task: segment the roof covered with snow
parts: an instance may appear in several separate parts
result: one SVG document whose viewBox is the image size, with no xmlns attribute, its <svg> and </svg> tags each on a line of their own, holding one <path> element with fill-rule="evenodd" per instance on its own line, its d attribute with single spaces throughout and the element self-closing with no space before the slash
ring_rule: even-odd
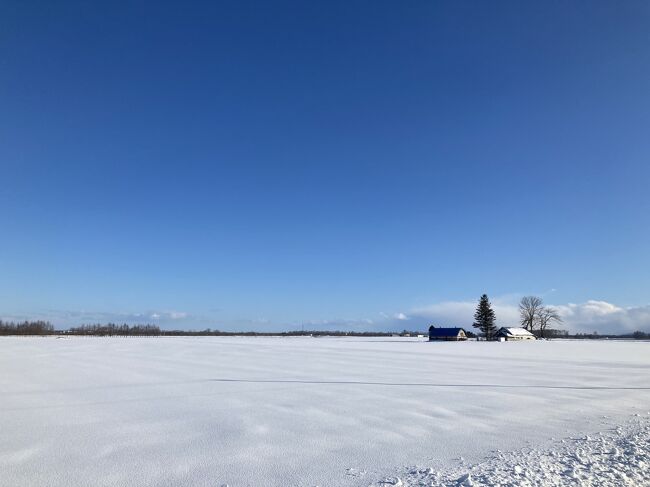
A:
<svg viewBox="0 0 650 487">
<path fill-rule="evenodd" d="M 511 336 L 534 336 L 532 333 L 527 330 L 523 328 L 517 327 L 502 327 L 498 332 L 498 334 L 503 334 L 501 333 Z"/>
</svg>

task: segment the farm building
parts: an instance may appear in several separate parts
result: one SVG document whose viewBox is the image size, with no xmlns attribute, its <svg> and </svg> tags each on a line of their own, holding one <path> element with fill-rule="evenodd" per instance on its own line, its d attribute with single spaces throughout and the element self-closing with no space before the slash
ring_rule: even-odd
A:
<svg viewBox="0 0 650 487">
<path fill-rule="evenodd" d="M 429 341 L 461 341 L 468 340 L 464 329 L 460 328 L 441 328 L 430 326 L 429 331 Z"/>
<path fill-rule="evenodd" d="M 501 327 L 497 332 L 495 336 L 498 339 L 503 339 L 507 341 L 535 340 L 536 338 L 532 333 L 527 330 L 523 328 L 513 328 Z"/>
</svg>

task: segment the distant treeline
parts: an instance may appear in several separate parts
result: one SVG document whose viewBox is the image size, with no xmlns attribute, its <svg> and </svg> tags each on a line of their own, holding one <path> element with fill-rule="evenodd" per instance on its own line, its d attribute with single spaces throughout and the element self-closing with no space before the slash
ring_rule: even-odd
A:
<svg viewBox="0 0 650 487">
<path fill-rule="evenodd" d="M 159 336 L 163 333 L 158 326 L 149 324 L 143 325 L 129 325 L 125 324 L 119 325 L 112 323 L 107 324 L 96 324 L 82 325 L 78 327 L 72 327 L 68 330 L 61 333 L 72 335 L 107 336 Z"/>
<path fill-rule="evenodd" d="M 130 326 L 126 324 L 118 325 L 110 323 L 105 325 L 99 324 L 74 327 L 60 333 L 68 335 L 113 336 L 326 336 L 391 336 L 391 333 L 373 332 L 312 331 L 267 332 L 257 332 L 253 331 L 241 332 L 232 332 L 208 329 L 199 331 L 189 330 L 162 330 L 156 325 L 134 325 Z"/>
<path fill-rule="evenodd" d="M 250 331 L 246 332 L 232 332 L 208 329 L 199 331 L 189 330 L 161 330 L 159 326 L 150 324 L 139 325 L 117 324 L 113 323 L 103 324 L 88 324 L 70 328 L 66 330 L 56 330 L 49 322 L 41 321 L 27 321 L 19 323 L 11 322 L 4 322 L 0 319 L 0 335 L 64 335 L 87 336 L 348 336 L 371 337 L 387 337 L 396 335 L 405 336 L 416 336 L 425 332 L 409 332 L 405 331 L 401 333 L 384 332 L 323 331 L 315 330 L 311 331 L 263 332 Z"/>
<path fill-rule="evenodd" d="M 26 321 L 18 323 L 12 322 L 8 322 L 0 320 L 0 335 L 47 335 L 56 333 L 53 326 L 49 322 L 43 321 Z"/>
<path fill-rule="evenodd" d="M 311 330 L 280 332 L 266 332 L 246 331 L 232 332 L 207 329 L 200 331 L 174 330 L 165 330 L 161 331 L 161 336 L 347 336 L 370 337 L 387 337 L 395 335 L 397 333 L 379 332 L 363 332 L 341 331 L 325 331 Z"/>
<path fill-rule="evenodd" d="M 650 339 L 650 333 L 645 332 L 641 331 L 637 331 L 627 334 L 615 335 L 617 334 L 599 334 L 598 332 L 588 333 L 579 333 L 572 335 L 568 334 L 567 337 L 574 339 L 611 339 L 624 338 L 641 340 Z"/>
<path fill-rule="evenodd" d="M 51 323 L 44 321 L 9 322 L 0 320 L 0 335 L 61 335 L 59 334 L 74 335 L 109 336 L 152 336 L 161 335 L 161 331 L 159 327 L 154 325 L 134 325 L 130 326 L 126 324 L 118 325 L 110 323 L 105 325 L 84 325 L 66 330 L 56 330 Z"/>
<path fill-rule="evenodd" d="M 386 332 L 368 331 L 364 332 L 354 331 L 335 331 L 309 330 L 278 332 L 267 332 L 245 331 L 233 332 L 208 329 L 199 331 L 187 330 L 161 330 L 159 326 L 148 324 L 140 325 L 116 324 L 112 323 L 104 324 L 90 324 L 72 327 L 67 330 L 56 330 L 51 323 L 44 321 L 9 322 L 0 320 L 0 336 L 17 335 L 65 335 L 88 336 L 247 336 L 310 336 L 315 337 L 328 336 L 343 337 L 347 336 L 358 337 L 390 337 L 394 336 L 413 337 L 420 335 L 428 336 L 426 332 L 418 331 Z M 544 335 L 548 338 L 595 339 L 621 338 L 634 339 L 650 339 L 650 333 L 639 331 L 630 334 L 612 335 L 614 334 L 603 335 L 596 333 L 586 333 L 570 334 L 565 330 L 547 329 Z M 471 332 L 467 332 L 468 337 L 473 338 L 477 336 Z M 534 334 L 539 335 L 538 330 L 533 330 Z"/>
<path fill-rule="evenodd" d="M 555 329 L 545 329 L 542 336 L 542 331 L 538 329 L 534 329 L 530 332 L 538 338 L 569 338 L 569 333 L 567 330 Z"/>
</svg>

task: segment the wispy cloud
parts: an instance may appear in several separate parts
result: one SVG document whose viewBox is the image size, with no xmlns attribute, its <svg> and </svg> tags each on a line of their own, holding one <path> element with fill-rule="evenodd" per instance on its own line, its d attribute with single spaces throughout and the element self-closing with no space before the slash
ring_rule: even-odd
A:
<svg viewBox="0 0 650 487">
<path fill-rule="evenodd" d="M 78 310 L 42 310 L 38 312 L 6 314 L 0 318 L 7 321 L 46 320 L 61 328 L 91 323 L 123 323 L 134 324 L 155 323 L 164 328 L 197 329 L 209 328 L 227 330 L 285 331 L 305 329 L 352 331 L 366 331 L 370 330 L 393 331 L 408 329 L 413 331 L 426 329 L 429 325 L 472 327 L 473 317 L 477 303 L 475 299 L 474 300 L 444 301 L 402 310 L 374 313 L 374 319 L 364 317 L 305 320 L 279 320 L 269 317 L 218 316 L 213 313 L 201 315 L 184 311 L 166 309 L 135 312 L 113 312 Z M 627 333 L 639 330 L 650 332 L 650 306 L 624 307 L 602 300 L 589 300 L 581 303 L 556 304 L 548 303 L 557 309 L 564 322 L 557 327 L 573 332 Z M 519 326 L 518 301 L 522 295 L 513 294 L 492 298 L 498 326 Z"/>
<path fill-rule="evenodd" d="M 190 313 L 175 311 L 154 311 L 149 316 L 150 318 L 156 320 L 183 320 L 190 317 Z"/>
<path fill-rule="evenodd" d="M 11 321 L 38 320 L 50 321 L 56 326 L 64 327 L 95 323 L 117 323 L 140 324 L 149 323 L 164 324 L 181 323 L 200 320 L 200 318 L 187 312 L 164 310 L 152 310 L 140 312 L 115 312 L 80 310 L 68 310 L 49 309 L 28 313 L 15 313 L 2 316 L 2 320 Z"/>
<path fill-rule="evenodd" d="M 185 312 L 173 311 L 167 312 L 167 314 L 170 320 L 180 320 L 188 318 L 189 314 Z"/>
<path fill-rule="evenodd" d="M 375 321 L 369 318 L 353 319 L 342 319 L 309 320 L 300 323 L 300 327 L 306 329 L 318 330 L 347 331 L 358 331 L 371 330 L 375 328 Z M 294 324 L 293 328 L 298 328 Z"/>
</svg>

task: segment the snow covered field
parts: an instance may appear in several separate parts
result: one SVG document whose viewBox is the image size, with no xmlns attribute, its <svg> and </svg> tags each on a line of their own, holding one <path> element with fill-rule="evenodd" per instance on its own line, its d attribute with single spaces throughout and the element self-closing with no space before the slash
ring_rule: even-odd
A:
<svg viewBox="0 0 650 487">
<path fill-rule="evenodd" d="M 650 422 L 650 343 L 614 341 L 558 341 L 523 343 L 430 343 L 412 338 L 222 338 L 200 337 L 156 338 L 0 338 L 0 486 L 175 485 L 228 486 L 338 486 L 401 485 L 582 485 L 648 485 Z"/>
</svg>

